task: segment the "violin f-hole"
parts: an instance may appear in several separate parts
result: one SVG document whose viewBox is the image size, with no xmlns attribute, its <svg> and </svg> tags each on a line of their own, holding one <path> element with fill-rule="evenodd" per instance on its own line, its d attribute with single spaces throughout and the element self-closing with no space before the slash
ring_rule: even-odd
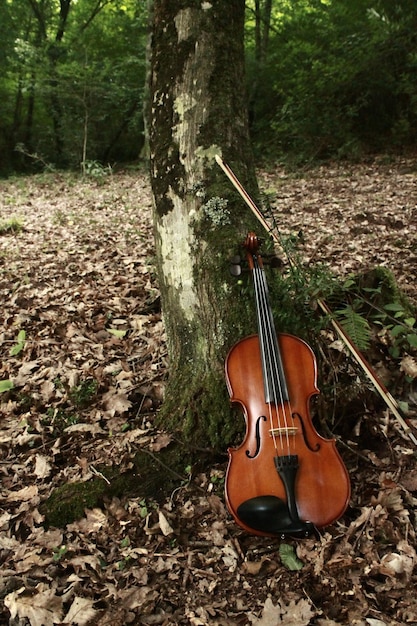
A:
<svg viewBox="0 0 417 626">
<path fill-rule="evenodd" d="M 266 421 L 267 420 L 266 416 L 263 415 L 257 418 L 255 430 L 256 448 L 254 455 L 250 453 L 250 450 L 246 450 L 246 456 L 251 459 L 252 459 L 256 458 L 259 453 L 260 449 L 261 442 L 260 431 L 260 421 L 262 420 Z"/>
<path fill-rule="evenodd" d="M 293 418 L 298 418 L 301 424 L 302 432 L 304 441 L 307 447 L 307 448 L 313 452 L 318 452 L 320 449 L 320 444 L 318 443 L 313 447 L 308 440 L 304 423 L 302 416 L 297 412 L 294 412 L 292 415 Z"/>
</svg>

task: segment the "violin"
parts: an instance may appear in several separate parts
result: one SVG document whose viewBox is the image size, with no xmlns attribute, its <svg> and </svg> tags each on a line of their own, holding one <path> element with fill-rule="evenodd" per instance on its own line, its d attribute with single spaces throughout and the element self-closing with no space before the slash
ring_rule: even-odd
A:
<svg viewBox="0 0 417 626">
<path fill-rule="evenodd" d="M 225 363 L 226 382 L 232 404 L 240 406 L 245 417 L 246 433 L 240 447 L 228 449 L 229 461 L 226 475 L 225 492 L 227 507 L 238 525 L 249 533 L 262 536 L 305 537 L 318 534 L 318 530 L 334 522 L 344 513 L 350 499 L 350 482 L 347 470 L 336 448 L 335 439 L 324 439 L 314 428 L 309 410 L 310 399 L 319 393 L 317 386 L 317 367 L 315 357 L 309 345 L 301 339 L 289 334 L 276 334 L 262 259 L 259 253 L 259 241 L 255 233 L 249 232 L 244 245 L 253 280 L 256 307 L 258 334 L 243 338 L 231 348 Z"/>
</svg>

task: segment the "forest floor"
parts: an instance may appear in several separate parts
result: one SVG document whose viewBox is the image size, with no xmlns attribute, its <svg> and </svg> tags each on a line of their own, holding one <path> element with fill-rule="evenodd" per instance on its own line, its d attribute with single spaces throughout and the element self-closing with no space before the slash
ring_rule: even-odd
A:
<svg viewBox="0 0 417 626">
<path fill-rule="evenodd" d="M 42 505 L 56 487 L 69 482 L 109 481 L 102 468 L 112 466 L 128 471 L 138 448 L 154 456 L 170 442 L 169 436 L 153 427 L 153 417 L 162 399 L 167 372 L 167 358 L 155 276 L 149 181 L 142 171 L 124 171 L 95 179 L 55 173 L 0 181 L 0 356 L 0 480 L 0 625 L 11 626 L 123 626 L 127 624 L 294 626 L 321 625 L 391 626 L 417 623 L 416 530 L 417 481 L 415 446 L 379 402 L 363 404 L 339 448 L 352 480 L 352 498 L 345 515 L 317 538 L 277 540 L 250 536 L 238 528 L 224 508 L 223 489 L 226 461 L 193 476 L 186 467 L 177 488 L 162 501 L 141 498 L 139 480 L 137 497 L 110 497 L 63 527 L 45 526 Z M 276 167 L 260 173 L 261 188 L 270 196 L 281 232 L 302 236 L 304 257 L 312 263 L 323 262 L 341 277 L 380 265 L 390 269 L 413 304 L 417 305 L 417 159 L 381 159 L 359 165 L 333 164 L 295 174 Z M 409 404 L 414 425 L 417 397 L 411 381 L 394 387 Z M 398 369 L 408 355 L 409 381 L 415 364 L 413 353 L 397 359 Z"/>
</svg>

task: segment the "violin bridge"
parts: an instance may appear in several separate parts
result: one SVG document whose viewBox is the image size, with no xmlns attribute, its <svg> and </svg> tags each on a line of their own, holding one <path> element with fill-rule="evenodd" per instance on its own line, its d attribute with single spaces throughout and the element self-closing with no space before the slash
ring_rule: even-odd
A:
<svg viewBox="0 0 417 626">
<path fill-rule="evenodd" d="M 297 434 L 298 430 L 299 429 L 295 426 L 291 426 L 287 427 L 279 427 L 270 429 L 269 432 L 270 436 L 285 436 L 289 435 L 294 436 Z"/>
</svg>

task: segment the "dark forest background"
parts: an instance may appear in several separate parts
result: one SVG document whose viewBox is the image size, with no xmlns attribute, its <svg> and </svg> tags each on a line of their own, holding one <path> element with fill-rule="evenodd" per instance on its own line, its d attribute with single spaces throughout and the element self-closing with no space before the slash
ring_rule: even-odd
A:
<svg viewBox="0 0 417 626">
<path fill-rule="evenodd" d="M 413 0 L 253 0 L 248 0 L 246 15 L 247 96 L 252 140 L 257 157 L 301 163 L 327 158 L 360 158 L 371 152 L 395 152 L 412 149 L 417 140 L 417 3 Z M 150 3 L 130 0 L 4 0 L 0 5 L 0 174 L 44 168 L 77 168 L 86 173 L 135 161 L 146 153 L 144 114 L 146 107 L 146 52 L 149 41 L 148 14 Z"/>
</svg>

